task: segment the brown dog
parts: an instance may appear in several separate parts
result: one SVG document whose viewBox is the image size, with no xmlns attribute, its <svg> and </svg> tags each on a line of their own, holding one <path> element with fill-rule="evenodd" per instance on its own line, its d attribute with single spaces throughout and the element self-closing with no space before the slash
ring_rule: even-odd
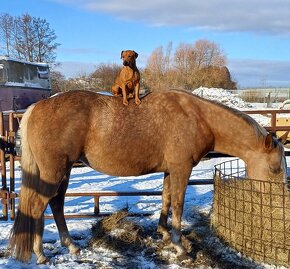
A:
<svg viewBox="0 0 290 269">
<path fill-rule="evenodd" d="M 135 102 L 138 106 L 141 102 L 139 98 L 140 80 L 140 74 L 137 68 L 136 63 L 136 59 L 139 54 L 132 50 L 121 51 L 121 58 L 123 61 L 123 66 L 121 70 L 116 79 L 115 83 L 112 87 L 112 93 L 116 96 L 123 96 L 123 104 L 127 106 L 128 104 L 128 99 L 135 97 Z"/>
</svg>

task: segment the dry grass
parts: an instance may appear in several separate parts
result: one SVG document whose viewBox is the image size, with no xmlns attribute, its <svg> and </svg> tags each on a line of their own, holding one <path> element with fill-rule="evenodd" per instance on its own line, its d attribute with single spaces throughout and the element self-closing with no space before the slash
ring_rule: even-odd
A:
<svg viewBox="0 0 290 269">
<path fill-rule="evenodd" d="M 212 223 L 218 236 L 230 244 L 234 248 L 257 261 L 289 266 L 290 258 L 290 195 L 284 183 L 265 182 L 250 180 L 230 180 L 226 181 L 216 176 L 215 179 L 215 190 L 212 219 Z M 258 191 L 263 189 L 268 191 Z"/>
<path fill-rule="evenodd" d="M 93 234 L 92 239 L 90 243 L 92 247 L 98 247 L 102 246 L 117 249 L 126 245 L 131 247 L 138 246 L 142 245 L 143 243 L 142 228 L 132 221 L 127 220 L 126 217 L 128 217 L 128 211 L 124 209 L 117 212 L 109 216 L 102 219 L 96 223 L 93 227 Z"/>
<path fill-rule="evenodd" d="M 177 264 L 183 268 L 219 268 L 230 269 L 235 268 L 239 269 L 250 268 L 257 268 L 256 264 L 240 256 L 234 251 L 229 251 L 228 247 L 223 245 L 215 236 L 210 229 L 210 222 L 207 215 L 202 214 L 193 209 L 192 216 L 195 220 L 193 225 L 188 227 L 184 232 L 182 239 L 183 243 L 190 243 L 192 247 L 192 251 L 188 255 L 184 261 L 182 257 L 177 256 L 176 251 L 171 247 L 163 242 L 160 235 L 156 234 L 156 226 L 148 227 L 141 227 L 136 224 L 140 219 L 137 217 L 132 219 L 128 214 L 128 210 L 122 210 L 100 220 L 93 226 L 93 234 L 90 243 L 90 247 L 98 253 L 100 247 L 120 252 L 123 258 L 115 261 L 117 268 L 140 268 L 140 264 L 136 260 L 136 255 L 142 255 L 142 257 L 153 262 L 159 268 L 166 268 L 171 264 Z"/>
</svg>

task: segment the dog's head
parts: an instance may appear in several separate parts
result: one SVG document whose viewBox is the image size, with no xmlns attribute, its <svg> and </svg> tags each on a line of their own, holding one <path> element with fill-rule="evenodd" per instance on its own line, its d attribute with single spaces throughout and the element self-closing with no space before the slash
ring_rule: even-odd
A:
<svg viewBox="0 0 290 269">
<path fill-rule="evenodd" d="M 134 67 L 136 64 L 136 58 L 138 57 L 138 53 L 134 52 L 136 51 L 130 50 L 126 50 L 121 52 L 121 58 L 123 61 L 123 65 L 126 66 Z"/>
</svg>

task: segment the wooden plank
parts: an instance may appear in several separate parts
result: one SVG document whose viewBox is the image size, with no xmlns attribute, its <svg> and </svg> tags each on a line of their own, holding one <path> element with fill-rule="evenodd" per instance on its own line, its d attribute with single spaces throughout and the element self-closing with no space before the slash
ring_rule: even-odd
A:
<svg viewBox="0 0 290 269">
<path fill-rule="evenodd" d="M 277 118 L 276 121 L 276 126 L 284 126 L 282 127 L 289 126 L 290 128 L 290 118 L 288 117 L 279 117 L 281 118 Z M 287 131 L 277 131 L 276 133 L 277 137 L 279 137 L 283 136 L 286 132 Z M 287 140 L 290 140 L 290 132 L 287 137 Z"/>
</svg>

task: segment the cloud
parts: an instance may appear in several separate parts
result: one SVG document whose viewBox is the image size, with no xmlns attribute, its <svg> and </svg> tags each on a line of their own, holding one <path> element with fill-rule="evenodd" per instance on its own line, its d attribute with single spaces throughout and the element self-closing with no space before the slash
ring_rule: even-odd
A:
<svg viewBox="0 0 290 269">
<path fill-rule="evenodd" d="M 101 12 L 114 15 L 120 19 L 132 21 L 141 21 L 150 25 L 163 26 L 186 26 L 190 28 L 199 29 L 228 32 L 250 32 L 290 36 L 290 4 L 289 0 L 247 0 L 241 1 L 219 0 L 206 1 L 192 0 L 158 0 L 150 0 L 138 2 L 135 0 L 126 0 L 122 1 L 118 0 L 52 0 L 54 1 L 76 6 L 94 12 Z"/>
<path fill-rule="evenodd" d="M 242 59 L 229 59 L 229 69 L 233 78 L 233 79 L 237 81 L 240 87 L 269 87 L 273 86 L 278 87 L 290 87 L 290 77 L 289 73 L 290 67 L 290 61 L 278 61 L 264 60 Z"/>
</svg>

